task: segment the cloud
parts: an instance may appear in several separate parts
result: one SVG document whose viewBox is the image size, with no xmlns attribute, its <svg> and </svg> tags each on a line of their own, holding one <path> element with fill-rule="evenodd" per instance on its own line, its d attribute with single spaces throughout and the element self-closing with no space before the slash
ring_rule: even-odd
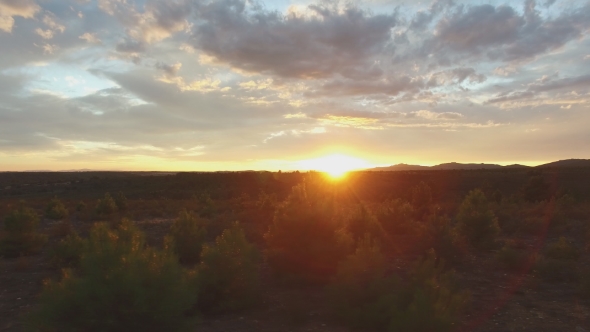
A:
<svg viewBox="0 0 590 332">
<path fill-rule="evenodd" d="M 426 110 L 421 110 L 410 113 L 411 115 L 431 120 L 453 120 L 462 118 L 463 116 L 462 114 L 455 112 L 444 112 L 438 113 Z"/>
<path fill-rule="evenodd" d="M 432 73 L 427 83 L 426 82 L 427 86 L 432 88 L 445 85 L 454 85 L 461 84 L 465 82 L 471 84 L 475 84 L 482 83 L 486 81 L 486 76 L 482 74 L 477 74 L 474 68 L 453 68 L 455 69 L 444 71 Z"/>
<path fill-rule="evenodd" d="M 0 0 L 0 30 L 10 33 L 14 25 L 14 16 L 19 16 L 25 18 L 33 18 L 36 13 L 40 11 L 40 7 L 36 4 L 34 0 Z"/>
<path fill-rule="evenodd" d="M 192 8 L 189 0 L 158 0 L 148 1 L 143 7 L 137 6 L 132 2 L 116 0 L 99 0 L 98 5 L 101 10 L 117 19 L 122 25 L 126 27 L 128 38 L 133 40 L 129 43 L 146 44 L 151 44 L 163 40 L 180 31 L 187 29 L 189 24 L 186 18 L 191 14 Z"/>
<path fill-rule="evenodd" d="M 379 80 L 372 81 L 368 80 L 336 79 L 322 85 L 320 90 L 314 93 L 307 94 L 311 96 L 319 95 L 385 95 L 395 96 L 403 92 L 410 91 L 416 92 L 423 88 L 425 83 L 421 77 L 400 76 L 393 78 L 386 78 Z"/>
<path fill-rule="evenodd" d="M 544 76 L 530 84 L 525 90 L 509 91 L 503 92 L 488 100 L 487 103 L 492 104 L 501 104 L 505 107 L 510 107 L 530 105 L 551 104 L 559 104 L 584 103 L 590 99 L 587 95 L 590 91 L 590 74 L 559 79 L 557 78 L 557 74 L 550 76 Z M 526 103 L 520 101 L 527 101 Z"/>
<path fill-rule="evenodd" d="M 182 63 L 178 62 L 172 65 L 167 64 L 162 62 L 157 62 L 155 66 L 156 68 L 157 69 L 162 71 L 167 78 L 170 78 L 175 77 L 182 66 Z"/>
<path fill-rule="evenodd" d="M 193 29 L 192 42 L 194 47 L 198 48 L 217 61 L 248 72 L 269 74 L 282 77 L 313 78 L 331 77 L 337 74 L 346 77 L 356 78 L 363 77 L 377 77 L 382 73 L 378 65 L 373 65 L 373 57 L 385 51 L 386 46 L 391 40 L 391 29 L 397 24 L 393 15 L 373 15 L 358 8 L 352 7 L 340 10 L 314 5 L 308 7 L 308 12 L 303 14 L 293 13 L 286 15 L 249 6 L 244 1 L 230 0 L 207 3 L 199 7 L 197 11 L 200 21 Z"/>
<path fill-rule="evenodd" d="M 52 39 L 54 34 L 52 30 L 45 30 L 38 28 L 34 30 L 38 35 L 45 39 Z"/>
<path fill-rule="evenodd" d="M 429 52 L 455 52 L 459 54 L 474 56 L 484 56 L 490 60 L 513 61 L 529 60 L 534 57 L 560 48 L 569 42 L 582 36 L 590 27 L 590 4 L 569 11 L 565 11 L 556 17 L 542 17 L 536 7 L 535 1 L 527 0 L 525 4 L 524 13 L 520 14 L 512 7 L 507 5 L 495 6 L 488 4 L 469 6 L 459 6 L 452 14 L 448 14 L 437 23 L 435 37 L 425 43 L 425 49 Z"/>
<path fill-rule="evenodd" d="M 436 27 L 436 31 L 437 41 L 449 45 L 453 50 L 478 53 L 490 46 L 508 44 L 517 40 L 520 28 L 525 25 L 525 20 L 520 16 L 516 12 L 512 7 L 506 6 L 495 7 L 488 4 L 477 6 L 472 6 L 467 9 L 462 6 L 451 15 L 446 17 L 439 21 Z"/>
<path fill-rule="evenodd" d="M 93 44 L 97 44 L 101 43 L 100 39 L 96 36 L 96 34 L 86 32 L 78 37 L 80 39 L 84 40 L 89 43 Z"/>
</svg>

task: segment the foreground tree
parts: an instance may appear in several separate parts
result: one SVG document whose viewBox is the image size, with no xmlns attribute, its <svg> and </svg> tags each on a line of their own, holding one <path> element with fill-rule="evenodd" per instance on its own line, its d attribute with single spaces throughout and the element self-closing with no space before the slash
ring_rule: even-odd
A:
<svg viewBox="0 0 590 332">
<path fill-rule="evenodd" d="M 493 212 L 489 207 L 487 199 L 485 195 L 481 190 L 476 189 L 469 192 L 463 201 L 459 209 L 457 216 L 457 225 L 459 232 L 473 247 L 481 249 L 490 248 L 493 244 L 500 230 L 497 219 Z"/>
<path fill-rule="evenodd" d="M 326 282 L 336 271 L 338 262 L 349 253 L 353 239 L 343 229 L 343 223 L 335 217 L 333 202 L 312 192 L 308 195 L 308 186 L 304 183 L 292 188 L 292 192 L 284 202 L 277 207 L 273 221 L 264 237 L 267 243 L 266 256 L 271 267 L 282 277 L 292 278 L 307 282 Z"/>
</svg>

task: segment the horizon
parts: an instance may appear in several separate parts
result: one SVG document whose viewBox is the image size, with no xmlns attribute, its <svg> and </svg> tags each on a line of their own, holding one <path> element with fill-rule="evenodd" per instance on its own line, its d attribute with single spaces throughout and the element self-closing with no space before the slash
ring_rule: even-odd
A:
<svg viewBox="0 0 590 332">
<path fill-rule="evenodd" d="M 200 0 L 127 0 L 0 0 L 0 44 L 9 46 L 0 55 L 0 171 L 65 170 L 88 169 L 96 170 L 180 172 L 184 171 L 295 170 L 329 170 L 337 172 L 401 164 L 430 166 L 448 162 L 537 165 L 565 159 L 590 157 L 590 70 L 590 2 L 585 0 L 459 1 L 439 0 L 416 2 L 400 0 L 329 2 L 318 0 Z"/>
<path fill-rule="evenodd" d="M 59 169 L 55 170 L 43 169 L 32 169 L 16 171 L 12 170 L 8 170 L 0 171 L 0 173 L 19 172 L 92 172 L 133 172 L 160 173 L 193 172 L 201 172 L 205 173 L 212 172 L 292 172 L 323 172 L 330 173 L 330 169 L 316 169 L 309 168 L 305 169 L 279 169 L 275 170 L 265 169 L 247 169 L 225 170 L 212 170 L 208 171 L 190 170 L 163 170 L 131 170 L 109 169 Z M 401 163 L 386 165 L 376 165 L 366 168 L 354 168 L 348 169 L 341 173 L 369 170 L 376 168 L 381 168 L 401 165 L 427 167 L 432 167 L 440 165 L 455 163 L 461 165 L 477 165 L 481 164 L 488 165 L 493 165 L 506 166 L 517 165 L 529 167 L 535 167 L 554 162 L 572 160 L 590 160 L 590 159 L 578 158 L 569 158 L 567 159 L 550 161 L 533 164 L 505 163 L 483 162 L 456 162 L 452 161 L 428 165 Z"/>
</svg>

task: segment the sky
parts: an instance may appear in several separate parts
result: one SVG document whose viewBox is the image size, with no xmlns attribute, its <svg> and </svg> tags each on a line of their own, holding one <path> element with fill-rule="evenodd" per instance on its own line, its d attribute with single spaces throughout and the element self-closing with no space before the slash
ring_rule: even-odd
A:
<svg viewBox="0 0 590 332">
<path fill-rule="evenodd" d="M 312 168 L 322 160 L 358 168 L 401 163 L 431 165 L 446 162 L 481 162 L 534 165 L 562 159 L 590 157 L 590 2 L 573 0 L 473 1 L 450 0 L 422 1 L 381 0 L 363 1 L 270 0 L 262 1 L 217 0 L 0 0 L 0 171 L 89 169 L 146 171 L 287 170 Z"/>
</svg>

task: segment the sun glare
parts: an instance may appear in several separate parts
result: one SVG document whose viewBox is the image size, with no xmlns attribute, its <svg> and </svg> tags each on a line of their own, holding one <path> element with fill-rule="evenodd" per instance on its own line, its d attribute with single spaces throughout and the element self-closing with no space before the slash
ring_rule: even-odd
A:
<svg viewBox="0 0 590 332">
<path fill-rule="evenodd" d="M 304 169 L 313 170 L 324 172 L 334 179 L 342 178 L 347 172 L 370 167 L 370 165 L 364 160 L 344 155 L 337 154 L 333 154 L 327 156 L 300 161 L 299 166 Z"/>
</svg>

